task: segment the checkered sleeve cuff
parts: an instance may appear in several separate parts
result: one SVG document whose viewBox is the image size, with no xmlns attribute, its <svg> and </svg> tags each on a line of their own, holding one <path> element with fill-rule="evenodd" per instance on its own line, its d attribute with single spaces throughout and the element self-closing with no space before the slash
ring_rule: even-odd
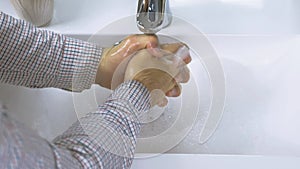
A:
<svg viewBox="0 0 300 169">
<path fill-rule="evenodd" d="M 150 109 L 150 94 L 147 88 L 139 82 L 137 81 L 127 81 L 122 84 L 116 89 L 115 90 L 108 100 L 114 99 L 118 99 L 125 100 L 133 106 L 134 106 L 135 110 L 140 111 L 138 112 L 145 111 L 146 111 Z"/>
<path fill-rule="evenodd" d="M 149 99 L 150 95 L 147 89 L 140 83 L 136 81 L 129 81 L 120 85 L 111 95 L 104 104 L 99 106 L 97 111 L 89 113 L 84 117 L 83 117 L 63 134 L 55 139 L 54 143 L 61 148 L 65 148 L 74 152 L 73 155 L 85 168 L 92 168 L 92 166 L 98 166 L 98 168 L 116 168 L 129 169 L 133 160 L 137 136 L 140 130 L 141 125 L 138 119 L 138 114 L 149 109 L 150 107 Z M 57 156 L 62 156 L 59 152 Z"/>
<path fill-rule="evenodd" d="M 62 61 L 60 65 L 58 80 L 58 86 L 62 86 L 65 84 L 72 84 L 71 90 L 76 91 L 81 91 L 90 88 L 91 85 L 95 83 L 96 75 L 101 56 L 102 49 L 94 44 L 71 38 L 65 36 L 64 44 Z"/>
</svg>

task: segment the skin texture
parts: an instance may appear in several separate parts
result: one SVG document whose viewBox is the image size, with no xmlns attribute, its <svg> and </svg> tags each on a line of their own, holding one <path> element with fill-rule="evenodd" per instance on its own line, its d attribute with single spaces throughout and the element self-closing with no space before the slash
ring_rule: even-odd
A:
<svg viewBox="0 0 300 169">
<path fill-rule="evenodd" d="M 105 48 L 103 52 L 98 71 L 96 79 L 96 83 L 103 87 L 110 89 L 111 89 L 111 83 L 112 77 L 116 69 L 121 62 L 134 53 L 142 49 L 147 49 L 156 48 L 158 44 L 158 40 L 156 36 L 138 35 L 131 35 L 122 40 L 120 44 L 117 45 L 110 48 Z"/>
<path fill-rule="evenodd" d="M 130 80 L 135 80 L 141 82 L 151 93 L 151 102 L 152 106 L 156 105 L 163 106 L 167 103 L 167 98 L 166 100 L 165 95 L 174 89 L 177 91 L 174 93 L 174 97 L 180 95 L 181 89 L 179 83 L 183 83 L 189 80 L 189 72 L 187 67 L 184 61 L 179 57 L 170 52 L 159 50 L 161 57 L 154 56 L 149 50 L 142 50 L 137 52 L 129 62 L 125 74 L 125 81 Z"/>
<path fill-rule="evenodd" d="M 101 86 L 111 90 L 111 84 L 113 75 L 120 63 L 137 52 L 144 49 L 148 49 L 152 56 L 162 57 L 161 52 L 157 49 L 161 49 L 170 53 L 175 53 L 182 47 L 187 45 L 182 43 L 164 44 L 160 44 L 156 35 L 151 35 L 140 34 L 136 35 L 131 35 L 127 37 L 118 44 L 110 48 L 105 48 L 103 52 L 102 56 L 97 73 L 95 82 Z M 166 92 L 166 95 L 170 97 L 176 97 L 180 95 L 180 85 L 176 83 L 173 88 Z M 187 64 L 191 62 L 191 58 L 189 54 L 182 57 L 183 61 Z M 182 79 L 182 77 L 178 75 L 175 79 L 178 81 L 185 81 L 188 79 Z M 189 70 L 185 70 L 185 74 L 189 74 Z"/>
</svg>

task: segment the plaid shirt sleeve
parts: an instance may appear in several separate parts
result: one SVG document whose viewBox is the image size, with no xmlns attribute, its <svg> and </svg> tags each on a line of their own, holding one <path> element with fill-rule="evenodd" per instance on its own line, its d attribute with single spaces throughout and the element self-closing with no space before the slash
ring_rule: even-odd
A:
<svg viewBox="0 0 300 169">
<path fill-rule="evenodd" d="M 6 112 L 0 108 L 0 168 L 20 168 L 24 169 L 47 168 L 72 168 L 70 169 L 81 168 L 123 169 L 130 168 L 133 159 L 137 135 L 140 130 L 140 124 L 138 118 L 140 113 L 147 111 L 150 107 L 149 94 L 148 90 L 141 84 L 135 81 L 129 81 L 120 85 L 107 100 L 103 105 L 99 106 L 97 111 L 89 113 L 74 124 L 65 132 L 56 138 L 53 142 L 49 142 L 17 122 L 10 118 Z M 37 29 L 24 21 L 17 20 L 0 12 L 0 82 L 31 87 L 55 87 L 69 89 L 73 87 L 72 83 L 75 74 L 77 87 L 76 90 L 82 90 L 88 88 L 93 83 L 102 50 L 91 44 L 66 37 L 50 32 Z"/>
<path fill-rule="evenodd" d="M 150 95 L 147 89 L 141 83 L 134 81 L 129 81 L 120 85 L 107 100 L 103 105 L 99 106 L 97 111 L 89 113 L 71 126 L 66 132 L 56 138 L 53 142 L 49 142 L 43 139 L 30 130 L 20 124 L 9 117 L 6 112 L 0 109 L 0 168 L 44 169 L 45 168 L 74 169 L 78 168 L 99 169 L 127 169 L 131 166 L 134 155 L 137 134 L 140 130 L 140 126 L 139 119 L 140 113 L 145 112 L 150 108 Z"/>
<path fill-rule="evenodd" d="M 102 50 L 94 44 L 78 40 L 48 31 L 40 29 L 38 29 L 32 25 L 22 20 L 19 20 L 7 15 L 0 11 L 0 82 L 16 85 L 20 85 L 34 88 L 49 87 L 53 87 L 65 89 L 72 89 L 78 91 L 89 88 L 94 83 L 98 65 L 100 61 Z M 72 87 L 72 82 L 75 78 L 76 82 L 76 88 Z"/>
</svg>

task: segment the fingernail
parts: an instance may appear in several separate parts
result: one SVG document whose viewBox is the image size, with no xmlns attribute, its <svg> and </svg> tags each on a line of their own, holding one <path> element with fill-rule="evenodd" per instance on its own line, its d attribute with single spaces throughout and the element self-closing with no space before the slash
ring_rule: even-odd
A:
<svg viewBox="0 0 300 169">
<path fill-rule="evenodd" d="M 170 95 L 175 96 L 179 95 L 178 94 L 178 92 L 176 88 L 173 88 L 170 93 Z"/>
<path fill-rule="evenodd" d="M 189 49 L 185 46 L 183 46 L 179 48 L 176 53 L 175 56 L 182 59 L 183 61 L 184 57 L 185 57 L 189 55 Z"/>
<path fill-rule="evenodd" d="M 179 83 L 183 80 L 181 76 L 182 75 L 179 75 L 175 77 L 175 81 L 178 83 Z M 173 90 L 175 90 L 174 88 Z"/>
<path fill-rule="evenodd" d="M 168 104 L 168 100 L 165 98 L 157 105 L 160 107 L 164 107 Z"/>
</svg>

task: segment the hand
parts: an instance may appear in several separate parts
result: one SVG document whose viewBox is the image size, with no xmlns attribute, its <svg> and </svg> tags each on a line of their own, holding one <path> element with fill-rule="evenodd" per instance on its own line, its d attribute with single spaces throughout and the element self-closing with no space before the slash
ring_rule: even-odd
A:
<svg viewBox="0 0 300 169">
<path fill-rule="evenodd" d="M 158 55 L 155 49 L 158 47 L 165 51 L 169 51 L 170 53 L 174 53 L 183 46 L 186 44 L 180 43 L 165 44 L 159 45 L 157 36 L 151 35 L 139 34 L 141 35 L 131 35 L 127 37 L 119 44 L 110 48 L 104 48 L 102 56 L 98 69 L 95 82 L 101 86 L 112 90 L 111 86 L 112 78 L 116 70 L 120 63 L 130 56 L 138 51 L 143 49 L 147 49 L 152 50 L 152 55 Z M 173 97 L 180 95 L 180 90 L 179 86 L 175 87 L 167 93 L 167 96 Z M 183 59 L 186 63 L 190 63 L 191 59 L 189 55 Z"/>
<path fill-rule="evenodd" d="M 142 34 L 140 35 L 132 35 L 127 37 L 123 40 L 117 45 L 110 48 L 104 48 L 101 60 L 98 69 L 96 77 L 96 83 L 103 87 L 110 89 L 111 89 L 111 83 L 113 75 L 116 69 L 121 62 L 125 59 L 130 56 L 134 53 L 142 49 L 152 49 L 156 48 L 158 44 L 158 40 L 156 36 L 154 35 L 146 35 Z"/>
<path fill-rule="evenodd" d="M 181 91 L 181 86 L 177 83 L 186 83 L 189 79 L 189 71 L 185 63 L 190 63 L 191 59 L 188 53 L 188 49 L 180 44 L 181 48 L 178 50 L 177 48 L 176 54 L 166 51 L 160 50 L 161 57 L 153 56 L 149 50 L 142 50 L 136 53 L 133 57 L 128 64 L 125 74 L 125 81 L 130 80 L 134 80 L 138 81 L 144 85 L 151 93 L 151 105 L 154 106 L 155 105 L 164 106 L 167 104 L 167 100 L 165 97 L 166 93 L 172 96 L 179 96 Z"/>
</svg>

